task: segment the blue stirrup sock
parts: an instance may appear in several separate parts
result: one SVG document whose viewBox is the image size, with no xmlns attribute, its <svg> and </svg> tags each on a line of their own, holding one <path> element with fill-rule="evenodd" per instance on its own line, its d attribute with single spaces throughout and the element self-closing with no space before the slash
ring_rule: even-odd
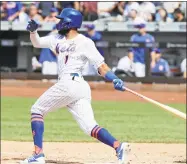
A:
<svg viewBox="0 0 187 164">
<path fill-rule="evenodd" d="M 103 143 L 109 146 L 115 148 L 113 149 L 117 149 L 120 145 L 120 142 L 115 139 L 107 130 L 98 126 L 96 126 L 92 129 L 91 136 L 97 139 Z"/>
<path fill-rule="evenodd" d="M 42 152 L 43 146 L 43 139 L 44 125 L 43 116 L 39 114 L 32 113 L 31 116 L 31 126 L 33 137 L 35 149 L 35 153 L 38 154 Z"/>
</svg>

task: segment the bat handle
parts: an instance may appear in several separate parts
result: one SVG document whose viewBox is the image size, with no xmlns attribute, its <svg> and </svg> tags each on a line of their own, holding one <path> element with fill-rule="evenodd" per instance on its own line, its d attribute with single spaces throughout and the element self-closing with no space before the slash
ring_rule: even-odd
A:
<svg viewBox="0 0 187 164">
<path fill-rule="evenodd" d="M 123 91 L 127 90 L 129 89 L 124 86 L 122 87 Z"/>
</svg>

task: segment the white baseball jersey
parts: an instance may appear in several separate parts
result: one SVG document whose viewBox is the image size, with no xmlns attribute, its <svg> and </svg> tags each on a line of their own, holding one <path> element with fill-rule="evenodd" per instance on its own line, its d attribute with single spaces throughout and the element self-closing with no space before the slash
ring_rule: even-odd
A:
<svg viewBox="0 0 187 164">
<path fill-rule="evenodd" d="M 46 36 L 46 37 L 39 38 L 38 33 L 33 33 L 35 34 L 31 34 L 31 40 L 34 46 L 42 48 L 50 48 L 57 55 L 58 67 L 58 74 L 60 78 L 62 78 L 64 74 L 77 73 L 81 75 L 85 65 L 88 61 L 97 69 L 98 67 L 104 63 L 104 59 L 102 55 L 100 55 L 100 54 L 96 48 L 94 42 L 90 39 L 81 34 L 78 34 L 75 38 L 68 40 L 64 37 L 63 36 L 58 34 Z"/>
<path fill-rule="evenodd" d="M 85 133 L 90 135 L 91 131 L 97 124 L 94 118 L 93 111 L 91 105 L 91 94 L 90 87 L 86 81 L 81 77 L 77 77 L 74 79 L 72 79 L 71 73 L 77 73 L 81 76 L 85 65 L 88 61 L 93 64 L 96 69 L 104 63 L 104 59 L 97 50 L 93 41 L 81 34 L 78 34 L 75 38 L 67 40 L 66 38 L 58 34 L 44 37 L 39 37 L 38 33 L 36 32 L 30 34 L 30 38 L 32 42 L 34 47 L 43 48 L 49 48 L 57 55 L 58 61 L 58 69 L 59 81 L 45 92 L 42 95 L 31 108 L 31 113 L 35 113 L 43 115 L 47 114 L 49 112 L 62 107 L 68 107 L 68 109 L 71 113 L 82 129 Z"/>
</svg>

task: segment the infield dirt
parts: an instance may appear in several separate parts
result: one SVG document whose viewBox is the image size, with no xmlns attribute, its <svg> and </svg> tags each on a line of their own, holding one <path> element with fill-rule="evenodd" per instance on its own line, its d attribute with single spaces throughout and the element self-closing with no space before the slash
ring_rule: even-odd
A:
<svg viewBox="0 0 187 164">
<path fill-rule="evenodd" d="M 47 164 L 53 164 L 51 163 L 62 164 L 111 164 L 116 162 L 115 152 L 111 148 L 100 143 L 53 143 L 44 143 L 44 147 L 45 153 L 47 160 Z M 129 156 L 130 164 L 169 164 L 186 163 L 186 144 L 142 144 L 136 143 L 131 145 L 132 151 Z M 26 142 L 2 141 L 2 164 L 16 164 L 21 160 L 31 155 L 32 149 L 32 143 Z"/>
</svg>

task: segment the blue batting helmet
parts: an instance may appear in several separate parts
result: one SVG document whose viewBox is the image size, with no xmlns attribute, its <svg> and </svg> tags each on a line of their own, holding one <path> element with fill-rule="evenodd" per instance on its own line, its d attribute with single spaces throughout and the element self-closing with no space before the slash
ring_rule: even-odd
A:
<svg viewBox="0 0 187 164">
<path fill-rule="evenodd" d="M 61 31 L 60 30 L 75 28 L 80 28 L 82 24 L 82 15 L 79 11 L 72 8 L 67 8 L 63 9 L 61 13 L 59 13 L 61 14 L 55 17 L 61 20 L 60 21 L 56 26 L 57 30 Z"/>
</svg>

